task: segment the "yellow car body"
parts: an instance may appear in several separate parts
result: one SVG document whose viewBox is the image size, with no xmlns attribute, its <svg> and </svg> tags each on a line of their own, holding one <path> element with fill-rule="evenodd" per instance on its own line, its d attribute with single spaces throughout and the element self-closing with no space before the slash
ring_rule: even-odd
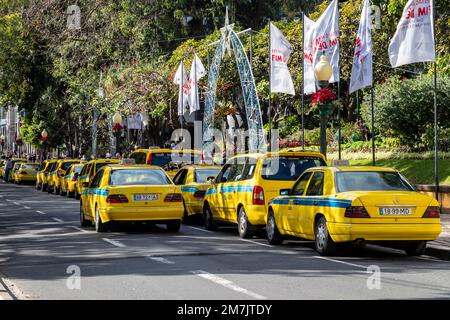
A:
<svg viewBox="0 0 450 320">
<path fill-rule="evenodd" d="M 42 161 L 39 168 L 37 172 L 36 183 L 36 189 L 39 190 L 40 190 L 42 185 L 44 173 L 45 170 L 49 161 L 50 160 L 45 160 L 43 161 Z"/>
<path fill-rule="evenodd" d="M 134 166 L 108 165 L 99 170 L 90 183 L 85 182 L 84 185 L 88 184 L 80 199 L 80 221 L 82 226 L 89 226 L 93 221 L 97 232 L 107 231 L 111 222 L 126 222 L 141 221 L 165 224 L 170 231 L 179 231 L 183 210 L 182 198 L 180 187 L 175 185 L 165 172 L 158 166 Z"/>
<path fill-rule="evenodd" d="M 98 171 L 100 169 L 104 166 L 110 164 L 118 164 L 120 160 L 116 159 L 98 159 L 96 160 L 92 160 L 86 163 L 83 167 L 76 182 L 75 189 L 75 199 L 79 199 L 84 190 L 83 183 L 90 182 L 95 175 Z"/>
<path fill-rule="evenodd" d="M 204 198 L 207 190 L 211 184 L 206 181 L 210 177 L 215 178 L 222 168 L 219 166 L 189 165 L 179 170 L 173 180 L 174 183 L 181 186 L 181 190 L 183 197 L 183 201 L 185 209 L 185 217 L 187 217 L 203 213 L 203 208 Z"/>
<path fill-rule="evenodd" d="M 278 196 L 286 189 L 290 189 L 303 171 L 311 167 L 326 166 L 325 157 L 317 152 L 276 152 L 264 154 L 244 154 L 233 157 L 225 164 L 214 182 L 207 190 L 204 203 L 204 220 L 206 229 L 214 229 L 218 222 L 237 224 L 240 237 L 244 238 L 252 236 L 254 229 L 262 228 L 266 225 L 267 206 L 269 201 Z"/>
<path fill-rule="evenodd" d="M 8 182 L 14 182 L 15 174 L 19 167 L 19 164 L 23 163 L 27 163 L 28 162 L 27 159 L 23 158 L 13 158 L 11 159 L 12 165 L 11 173 L 10 173 Z"/>
<path fill-rule="evenodd" d="M 0 179 L 3 179 L 4 177 L 5 172 L 6 160 L 0 160 Z"/>
<path fill-rule="evenodd" d="M 49 173 L 52 172 L 57 163 L 57 160 L 46 160 L 45 166 L 40 168 L 43 168 L 43 170 L 39 171 L 37 175 L 37 179 L 36 186 L 38 189 L 39 187 L 42 192 L 47 191 L 48 184 L 49 178 Z"/>
<path fill-rule="evenodd" d="M 21 163 L 15 165 L 19 167 L 17 169 L 14 173 L 14 181 L 16 184 L 20 184 L 23 182 L 34 182 L 36 181 L 37 171 L 39 168 L 39 164 L 37 163 Z"/>
<path fill-rule="evenodd" d="M 56 164 L 51 172 L 49 172 L 48 178 L 48 182 L 47 191 L 50 193 L 54 192 L 56 194 L 60 194 L 61 192 L 61 186 L 65 175 L 68 168 L 73 164 L 77 164 L 82 162 L 82 160 L 76 159 L 65 159 L 63 160 L 58 160 Z"/>
<path fill-rule="evenodd" d="M 375 167 L 323 167 L 306 170 L 298 180 L 287 196 L 280 196 L 270 202 L 266 229 L 269 242 L 275 244 L 282 242 L 282 238 L 287 235 L 316 241 L 316 251 L 322 254 L 331 254 L 336 250 L 336 243 L 349 242 L 390 242 L 403 245 L 408 254 L 421 254 L 425 248 L 426 241 L 437 239 L 441 231 L 439 204 L 435 199 L 415 191 L 406 179 L 394 169 Z"/>
<path fill-rule="evenodd" d="M 153 148 L 148 149 L 138 149 L 132 152 L 130 158 L 134 158 L 137 165 L 154 165 L 162 167 L 171 178 L 175 176 L 179 169 L 185 165 L 192 164 L 201 164 L 203 160 L 201 151 L 188 149 L 180 150 L 175 149 Z"/>
<path fill-rule="evenodd" d="M 62 195 L 66 195 L 68 197 L 73 197 L 73 196 L 75 192 L 76 182 L 81 171 L 84 166 L 83 162 L 78 164 L 74 164 L 69 167 L 65 175 L 61 184 Z"/>
</svg>

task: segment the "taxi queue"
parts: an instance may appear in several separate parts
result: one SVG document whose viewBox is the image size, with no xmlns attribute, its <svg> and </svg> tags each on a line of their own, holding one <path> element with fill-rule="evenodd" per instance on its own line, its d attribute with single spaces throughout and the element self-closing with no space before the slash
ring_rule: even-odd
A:
<svg viewBox="0 0 450 320">
<path fill-rule="evenodd" d="M 112 224 L 123 222 L 148 222 L 167 225 L 167 230 L 177 232 L 180 228 L 181 222 L 200 218 L 207 230 L 214 230 L 223 225 L 236 224 L 240 238 L 254 237 L 259 229 L 265 229 L 268 243 L 280 246 L 284 240 L 299 238 L 314 241 L 316 251 L 322 255 L 332 255 L 342 244 L 353 243 L 359 246 L 373 242 L 401 248 L 409 255 L 420 255 L 424 253 L 427 242 L 437 239 L 441 231 L 439 203 L 433 198 L 416 192 L 412 185 L 397 171 L 389 168 L 375 167 L 328 166 L 324 155 L 311 151 L 296 151 L 238 154 L 221 166 L 202 164 L 202 152 L 194 150 L 151 149 L 136 149 L 127 160 L 97 159 L 86 162 L 76 159 L 62 159 L 46 160 L 41 163 L 30 163 L 23 159 L 12 159 L 13 167 L 9 181 L 18 184 L 25 182 L 35 183 L 37 190 L 77 199 L 80 203 L 79 216 L 82 227 L 93 226 L 98 233 L 108 231 Z M 5 161 L 0 161 L 0 178 L 4 173 Z"/>
</svg>

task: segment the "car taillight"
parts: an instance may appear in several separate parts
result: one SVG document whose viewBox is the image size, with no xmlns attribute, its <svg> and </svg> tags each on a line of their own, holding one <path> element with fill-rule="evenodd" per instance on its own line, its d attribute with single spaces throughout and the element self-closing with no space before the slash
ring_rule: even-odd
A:
<svg viewBox="0 0 450 320">
<path fill-rule="evenodd" d="M 440 207 L 436 206 L 431 206 L 429 207 L 428 207 L 422 217 L 423 218 L 440 218 Z"/>
<path fill-rule="evenodd" d="M 172 194 L 167 194 L 164 200 L 164 202 L 182 202 L 182 194 L 178 193 L 170 193 Z"/>
<path fill-rule="evenodd" d="M 48 176 L 48 172 L 44 172 L 44 175 L 47 177 Z"/>
<path fill-rule="evenodd" d="M 253 191 L 253 205 L 263 205 L 265 204 L 264 197 L 264 191 L 262 187 L 258 186 L 254 186 Z"/>
<path fill-rule="evenodd" d="M 206 191 L 204 191 L 198 190 L 200 191 L 196 191 L 194 194 L 194 198 L 204 198 L 205 196 Z"/>
<path fill-rule="evenodd" d="M 370 216 L 364 206 L 351 206 L 346 209 L 345 214 L 344 216 L 347 218 L 370 218 Z"/>
<path fill-rule="evenodd" d="M 153 154 L 149 154 L 146 164 L 151 165 L 152 163 Z"/>
<path fill-rule="evenodd" d="M 118 203 L 128 203 L 128 199 L 125 195 L 119 194 L 117 195 L 109 195 L 106 200 L 106 202 L 111 204 Z"/>
</svg>

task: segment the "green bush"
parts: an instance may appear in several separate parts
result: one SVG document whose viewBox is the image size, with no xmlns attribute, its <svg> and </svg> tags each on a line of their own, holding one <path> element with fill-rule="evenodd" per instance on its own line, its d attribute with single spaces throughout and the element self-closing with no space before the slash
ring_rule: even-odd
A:
<svg viewBox="0 0 450 320">
<path fill-rule="evenodd" d="M 434 98 L 433 91 L 434 86 L 432 78 L 426 75 L 422 75 L 412 79 L 401 79 L 397 76 L 389 78 L 382 84 L 375 87 L 375 131 L 383 138 L 397 138 L 401 145 L 416 150 L 430 150 L 434 148 L 434 144 L 427 137 L 427 133 L 430 127 L 433 127 L 434 120 L 433 105 Z M 450 96 L 450 77 L 438 78 L 438 94 L 437 98 L 438 106 L 438 117 L 439 125 L 445 134 L 450 127 Z M 364 97 L 361 112 L 363 118 L 366 124 L 370 127 L 370 118 L 371 114 L 370 101 L 370 95 L 368 92 Z M 448 138 L 446 144 L 448 147 Z"/>
</svg>

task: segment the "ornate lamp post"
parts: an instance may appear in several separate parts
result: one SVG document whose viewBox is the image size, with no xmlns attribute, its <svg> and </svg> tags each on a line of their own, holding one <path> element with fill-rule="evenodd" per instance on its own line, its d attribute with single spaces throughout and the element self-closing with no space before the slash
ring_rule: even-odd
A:
<svg viewBox="0 0 450 320">
<path fill-rule="evenodd" d="M 43 156 L 43 160 L 47 159 L 46 158 L 46 143 L 48 138 L 48 134 L 46 130 L 45 131 L 45 127 L 41 133 L 41 140 L 43 144 L 44 148 Z"/>
<path fill-rule="evenodd" d="M 112 129 L 114 137 L 115 135 L 116 141 L 116 152 L 119 153 L 120 153 L 119 146 L 119 138 L 121 134 L 122 128 L 123 130 L 122 121 L 122 117 L 119 112 L 113 115 L 113 127 Z"/>
<path fill-rule="evenodd" d="M 327 142 L 326 131 L 328 119 L 328 116 L 332 114 L 333 110 L 333 104 L 330 102 L 337 97 L 328 89 L 329 81 L 332 75 L 332 68 L 326 56 L 322 55 L 319 61 L 315 67 L 315 76 L 318 81 L 319 85 L 322 89 L 318 91 L 312 95 L 312 104 L 317 106 L 319 110 L 320 116 L 320 152 L 326 156 L 327 148 Z"/>
</svg>

